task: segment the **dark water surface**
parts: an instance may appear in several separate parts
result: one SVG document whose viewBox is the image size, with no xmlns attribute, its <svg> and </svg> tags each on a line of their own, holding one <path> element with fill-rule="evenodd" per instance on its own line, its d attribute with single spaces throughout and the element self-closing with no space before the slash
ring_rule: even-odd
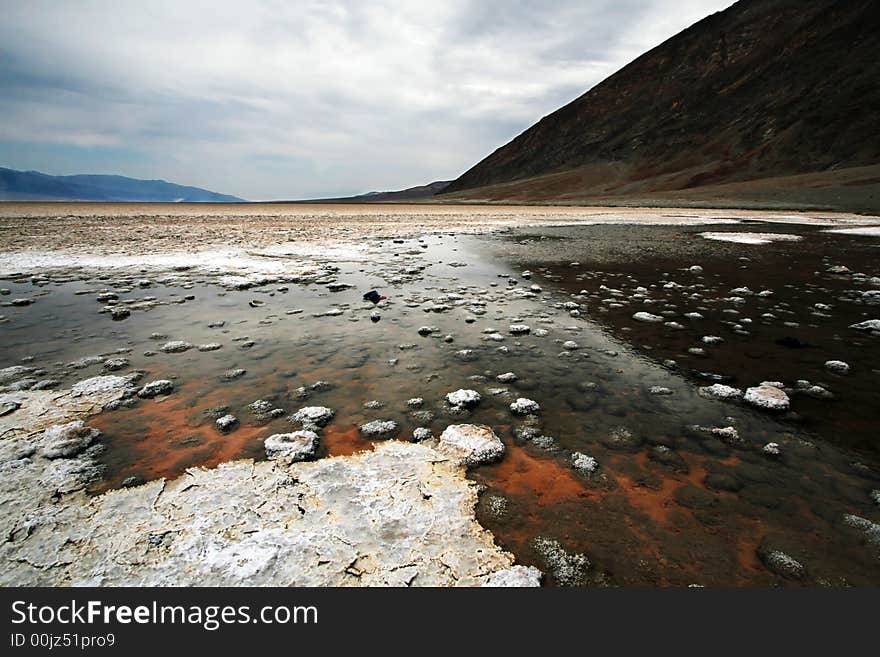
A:
<svg viewBox="0 0 880 657">
<path fill-rule="evenodd" d="M 877 276 L 870 238 L 810 237 L 801 256 L 795 245 L 743 248 L 762 265 L 741 269 L 737 245 L 700 245 L 702 262 L 655 261 L 590 263 L 593 229 L 560 232 L 543 253 L 522 233 L 485 238 L 440 236 L 382 245 L 383 259 L 339 262 L 334 280 L 353 287 L 332 293 L 326 283 L 230 291 L 192 276 L 179 286 L 155 283 L 127 294 L 170 302 L 116 323 L 98 311 L 97 290 L 113 289 L 121 276 L 36 285 L 23 277 L 1 282 L 16 297 L 35 298 L 32 306 L 2 309 L 2 368 L 29 357 L 65 385 L 102 372 L 100 363 L 78 370 L 67 365 L 79 358 L 125 350 L 132 370 L 145 370 L 144 382 L 167 377 L 176 383 L 174 394 L 94 416 L 88 423 L 104 432 L 106 474 L 94 492 L 119 486 L 126 478 L 176 477 L 190 467 L 245 457 L 263 458 L 263 438 L 293 428 L 286 416 L 307 405 L 330 406 L 337 414 L 322 434 L 321 456 L 348 454 L 371 447 L 357 427 L 372 419 L 396 420 L 400 439 L 409 439 L 416 427 L 429 427 L 437 435 L 450 423 L 489 424 L 509 448 L 501 462 L 472 470 L 472 478 L 484 485 L 477 517 L 517 559 L 547 571 L 549 583 L 668 585 L 877 584 L 880 580 L 879 548 L 843 520 L 846 514 L 880 520 L 870 492 L 880 488 L 876 455 L 878 339 L 846 331 L 847 324 L 867 318 L 865 306 L 840 300 L 853 281 L 822 274 L 830 263 L 831 243 L 846 245 L 850 268 Z M 826 385 L 836 396 L 831 402 L 794 394 L 791 414 L 779 417 L 735 403 L 703 399 L 696 387 L 709 384 L 699 371 L 730 377 L 730 385 L 748 387 L 768 378 L 793 385 L 798 378 Z M 557 541 L 568 554 L 585 554 L 591 565 L 568 579 L 536 545 L 538 536 Z M 785 579 L 767 567 L 758 554 L 782 550 L 806 567 L 801 579 Z M 646 286 L 657 303 L 644 308 L 631 301 L 612 309 L 600 284 L 629 296 L 634 287 Z M 444 403 L 444 394 L 460 388 L 477 389 L 483 400 L 473 411 L 456 412 Z M 218 351 L 146 355 L 168 340 L 223 344 Z M 674 311 L 684 330 L 629 321 L 633 311 Z M 711 301 L 742 285 L 775 291 L 771 298 L 748 297 L 745 305 Z M 512 415 L 508 406 L 518 396 L 538 401 L 542 412 L 526 419 Z M 373 287 L 388 295 L 375 324 L 360 294 Z M 725 307 L 752 318 L 747 337 L 730 332 Z M 259 419 L 247 406 L 262 398 L 286 413 L 272 420 Z M 699 359 L 685 354 L 705 334 L 725 339 Z M 571 467 L 574 451 L 594 457 L 600 468 L 590 476 Z M 784 310 L 801 325 L 796 329 L 760 320 L 761 313 Z M 821 365 L 830 358 L 845 360 L 854 368 L 848 377 L 833 377 Z M 220 412 L 236 415 L 240 427 L 225 435 L 213 423 Z M 813 346 L 797 350 L 776 345 L 775 340 L 790 334 Z M 833 304 L 832 319 L 813 317 L 808 308 L 815 303 Z M 707 431 L 733 426 L 742 441 L 728 442 Z M 698 328 L 679 316 L 699 307 L 705 318 Z M 778 442 L 782 457 L 767 458 L 761 447 Z M 531 335 L 511 336 L 510 324 L 528 324 Z M 665 229 L 674 239 L 699 240 L 686 230 Z M 676 269 L 701 263 L 705 273 L 696 277 Z M 701 289 L 667 290 L 661 284 L 670 280 Z M 580 317 L 571 317 L 563 302 L 580 303 Z M 543 289 L 527 297 L 515 293 L 533 284 Z M 236 367 L 247 374 L 229 381 L 223 374 Z M 515 372 L 516 382 L 498 383 L 495 376 Z M 439 329 L 426 338 L 417 333 L 421 325 Z M 651 386 L 667 387 L 672 395 L 650 394 Z M 342 315 L 313 317 L 332 308 L 343 309 Z M 407 406 L 414 396 L 425 399 L 421 409 Z M 697 290 L 703 299 L 683 299 Z M 769 266 L 778 257 L 787 266 Z"/>
</svg>

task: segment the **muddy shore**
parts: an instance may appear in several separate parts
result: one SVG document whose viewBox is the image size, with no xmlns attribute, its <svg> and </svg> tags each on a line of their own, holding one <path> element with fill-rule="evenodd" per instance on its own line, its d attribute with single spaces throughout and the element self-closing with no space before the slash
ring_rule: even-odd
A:
<svg viewBox="0 0 880 657">
<path fill-rule="evenodd" d="M 0 333 L 0 465 L 3 469 L 4 583 L 422 585 L 862 585 L 880 582 L 880 474 L 874 397 L 880 370 L 878 330 L 850 328 L 880 317 L 876 236 L 825 232 L 833 228 L 880 225 L 880 219 L 824 213 L 436 206 L 223 206 L 0 204 Z M 486 426 L 496 441 L 465 440 L 450 452 L 450 425 Z M 787 401 L 784 410 L 769 410 L 748 402 L 751 389 L 770 387 L 759 394 Z M 370 288 L 390 297 L 374 306 L 360 298 Z M 754 243 L 731 242 L 705 234 L 733 233 Z M 715 383 L 740 392 L 721 400 Z M 315 422 L 304 409 L 329 409 Z"/>
</svg>

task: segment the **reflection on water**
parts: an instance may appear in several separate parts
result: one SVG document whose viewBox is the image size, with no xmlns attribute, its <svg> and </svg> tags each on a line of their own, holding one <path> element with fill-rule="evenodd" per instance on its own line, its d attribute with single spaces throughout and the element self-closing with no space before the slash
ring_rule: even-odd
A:
<svg viewBox="0 0 880 657">
<path fill-rule="evenodd" d="M 32 306 L 5 310 L 3 367 L 27 357 L 65 385 L 102 372 L 100 363 L 79 369 L 67 365 L 83 357 L 119 351 L 148 380 L 167 378 L 176 382 L 173 394 L 101 414 L 88 422 L 104 432 L 106 476 L 95 492 L 133 481 L 179 476 L 186 468 L 245 457 L 262 458 L 262 439 L 293 427 L 286 417 L 305 405 L 330 406 L 337 414 L 322 433 L 322 456 L 349 454 L 371 447 L 357 426 L 374 419 L 397 421 L 399 439 L 410 439 L 415 428 L 428 427 L 437 435 L 451 422 L 490 424 L 509 448 L 502 462 L 472 470 L 472 477 L 484 486 L 477 517 L 521 561 L 547 569 L 546 556 L 534 547 L 539 536 L 557 540 L 566 552 L 588 555 L 594 582 L 628 585 L 726 585 L 788 583 L 762 564 L 758 550 L 781 550 L 807 566 L 803 583 L 876 584 L 880 573 L 875 549 L 840 521 L 845 514 L 876 515 L 868 493 L 880 486 L 872 469 L 853 464 L 857 457 L 793 426 L 742 406 L 703 399 L 692 382 L 609 335 L 585 313 L 577 319 L 560 306 L 570 298 L 553 278 L 522 279 L 519 271 L 492 259 L 478 238 L 445 236 L 381 245 L 385 258 L 374 262 L 342 262 L 334 281 L 353 286 L 334 293 L 324 284 L 261 287 L 231 292 L 192 277 L 182 287 L 155 285 L 132 293 L 168 302 L 117 323 L 99 312 L 93 293 L 115 287 L 111 277 L 37 286 L 20 279 L 4 282 L 14 296 L 38 296 Z M 462 387 L 478 390 L 483 400 L 472 412 L 456 412 L 444 403 L 445 394 Z M 158 348 L 167 340 L 223 344 L 220 350 L 163 354 Z M 536 400 L 542 409 L 537 418 L 513 417 L 508 406 L 517 396 Z M 574 451 L 594 457 L 600 468 L 586 476 L 570 466 Z M 743 442 L 731 444 L 695 426 L 735 427 Z M 255 414 L 248 406 L 261 399 L 286 412 L 272 419 Z M 238 428 L 227 434 L 216 429 L 215 418 L 228 412 L 240 419 Z M 371 288 L 391 297 L 376 308 L 360 299 Z M 768 442 L 780 443 L 783 457 L 770 460 L 760 449 Z M 530 335 L 510 335 L 508 327 L 516 322 L 531 326 Z M 649 395 L 651 386 L 669 387 L 672 395 Z M 517 381 L 499 384 L 497 375 L 515 372 Z M 437 329 L 425 337 L 418 333 L 422 325 Z M 420 408 L 406 403 L 417 396 L 425 400 Z M 247 372 L 234 379 L 225 375 L 236 368 Z M 369 314 L 377 309 L 382 320 L 371 323 Z M 519 294 L 535 283 L 544 290 Z M 337 307 L 343 313 L 315 317 Z"/>
</svg>

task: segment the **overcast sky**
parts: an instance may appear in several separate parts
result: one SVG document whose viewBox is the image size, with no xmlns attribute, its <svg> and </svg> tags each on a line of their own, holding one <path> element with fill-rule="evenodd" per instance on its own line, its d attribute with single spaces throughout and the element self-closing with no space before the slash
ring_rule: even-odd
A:
<svg viewBox="0 0 880 657">
<path fill-rule="evenodd" d="M 541 118 L 593 86 L 631 60 L 700 19 L 732 4 L 732 0 L 429 1 L 296 2 L 291 0 L 209 1 L 0 1 L 0 166 L 57 174 L 114 173 L 142 178 L 162 178 L 256 200 L 322 197 L 406 187 L 456 176 Z"/>
</svg>

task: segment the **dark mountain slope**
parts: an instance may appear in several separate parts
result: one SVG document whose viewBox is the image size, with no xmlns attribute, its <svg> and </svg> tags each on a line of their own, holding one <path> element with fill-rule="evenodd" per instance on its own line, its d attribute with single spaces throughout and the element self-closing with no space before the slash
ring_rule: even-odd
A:
<svg viewBox="0 0 880 657">
<path fill-rule="evenodd" d="M 546 200 L 676 190 L 880 163 L 880 2 L 869 0 L 743 0 L 724 11 L 707 17 L 639 58 L 574 101 L 546 117 L 462 175 L 444 190 L 444 196 L 481 198 L 477 188 L 493 185 L 523 200 Z"/>
</svg>

